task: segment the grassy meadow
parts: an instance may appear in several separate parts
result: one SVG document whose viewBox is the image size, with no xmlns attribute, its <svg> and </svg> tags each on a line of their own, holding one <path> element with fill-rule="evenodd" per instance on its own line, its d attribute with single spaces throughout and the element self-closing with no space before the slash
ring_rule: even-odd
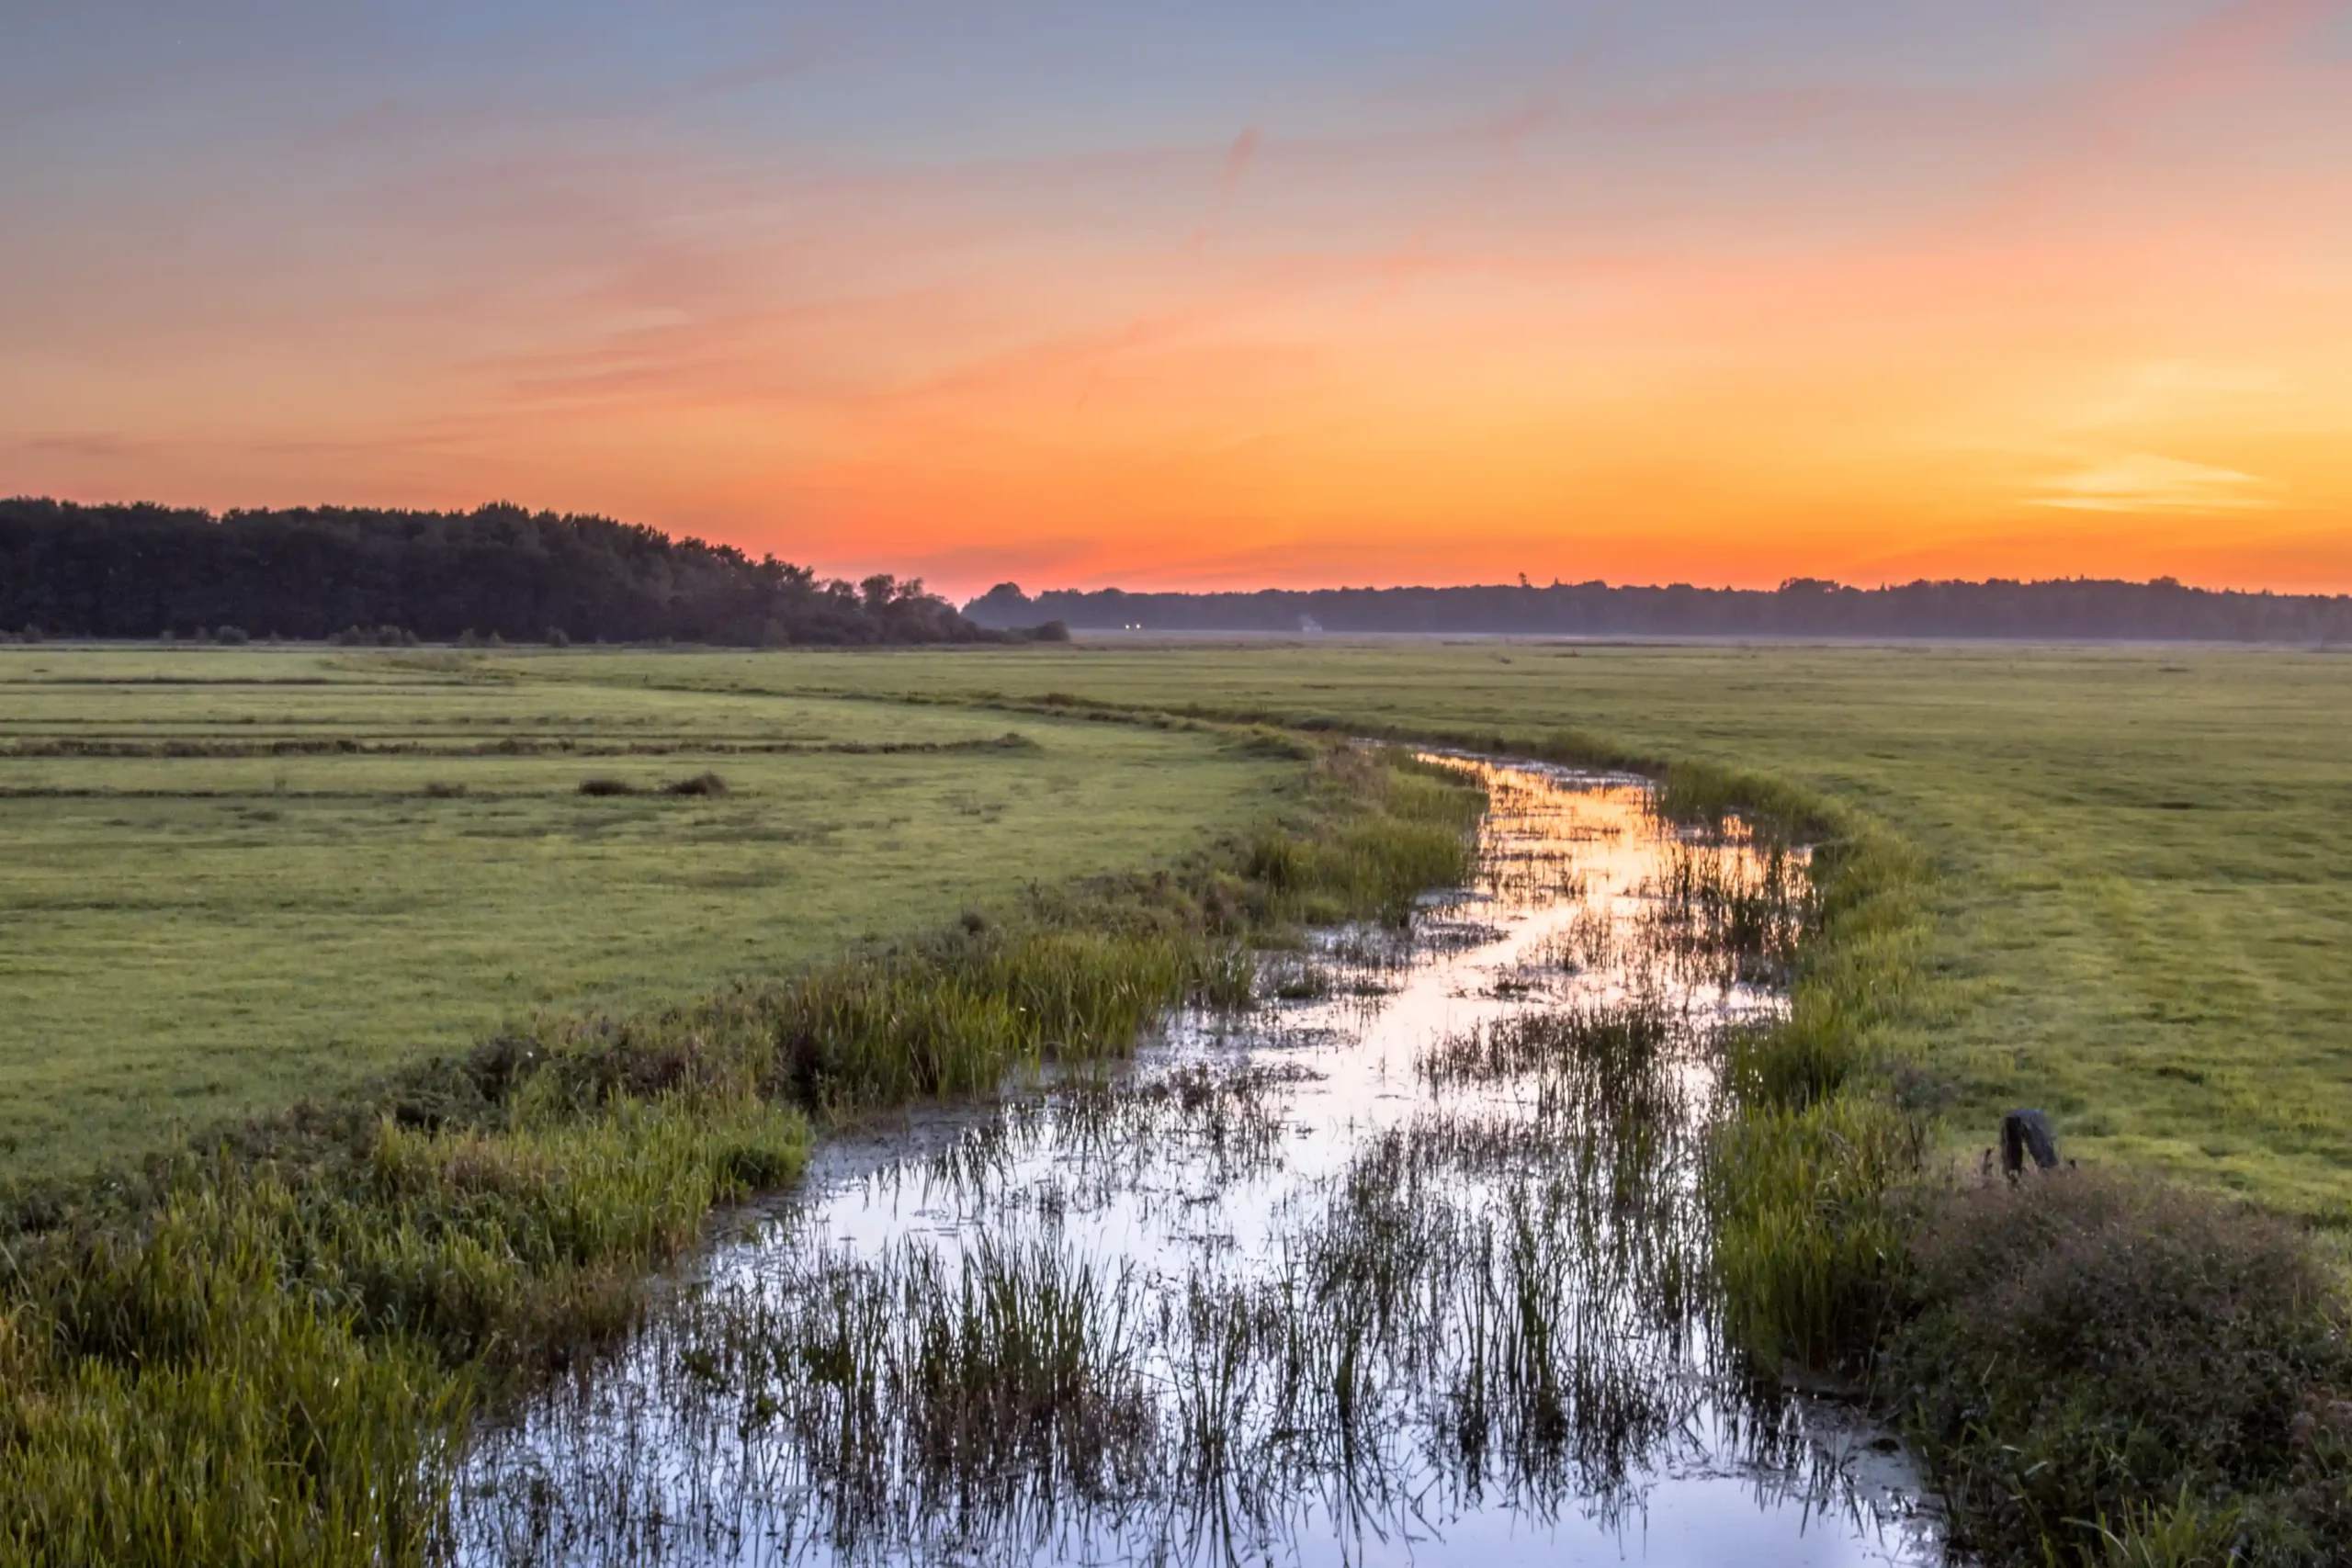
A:
<svg viewBox="0 0 2352 1568">
<path fill-rule="evenodd" d="M 937 698 L 983 694 L 1256 715 L 1317 727 L 1542 739 L 1566 728 L 1626 750 L 1758 769 L 1871 814 L 1925 852 L 1934 868 L 1929 1007 L 1904 1022 L 1897 1043 L 1920 1064 L 1917 1090 L 1943 1103 L 1951 1142 L 1966 1153 L 1991 1141 L 2001 1111 L 2023 1103 L 2050 1110 L 2073 1156 L 2154 1168 L 2341 1227 L 2352 1224 L 2352 656 L 2245 649 L 1578 646 L 1476 642 L 1136 644 L 1106 641 L 969 660 L 939 656 L 552 662 L 604 681 Z"/>
<path fill-rule="evenodd" d="M 987 1088 L 1017 1064 L 1118 1056 L 1166 1004 L 1248 995 L 1252 948 L 1351 913 L 1399 919 L 1417 890 L 1461 877 L 1476 796 L 1401 760 L 1246 728 L 1438 739 L 1655 768 L 1678 815 L 1739 807 L 1825 842 L 1790 1018 L 1726 1052 L 1734 1106 L 1711 1136 L 1707 1179 L 1727 1332 L 1765 1367 L 1799 1361 L 1870 1378 L 1992 1562 L 2323 1563 L 2352 1541 L 2352 1374 L 2341 1281 L 2291 1221 L 2352 1225 L 2352 660 L 2284 651 L 1627 647 L 1310 641 L 888 654 L 0 649 L 0 1176 L 65 1176 L 245 1113 L 247 1129 L 115 1182 L 24 1190 L 0 1309 L 0 1562 L 421 1561 L 468 1418 L 639 1322 L 647 1278 L 693 1245 L 710 1205 L 791 1179 L 834 1116 Z M 1968 1165 L 2005 1108 L 2030 1101 L 2053 1111 L 2066 1151 L 2115 1174 L 2007 1189 L 1915 1181 L 1924 1132 Z M 2152 1171 L 2256 1200 L 2286 1224 L 2136 1176 Z"/>
<path fill-rule="evenodd" d="M 1335 728 L 1541 738 L 1566 728 L 1638 751 L 1757 768 L 1871 813 L 1926 852 L 1934 866 L 1933 1007 L 1905 1026 L 1921 1093 L 1941 1098 L 1955 1146 L 1980 1145 L 2008 1105 L 2042 1104 L 2084 1158 L 2155 1168 L 2340 1226 L 2352 1217 L 2352 658 L 2286 651 L 1279 643 L 1139 645 L 1101 642 L 1063 649 L 860 656 L 703 652 L 345 656 L 290 650 L 97 651 L 34 647 L 0 652 L 0 813 L 10 854 L 0 889 L 0 1170 L 123 1151 L 155 1130 L 334 1086 L 538 1008 L 643 1004 L 800 964 L 851 939 L 916 929 L 1030 883 L 1159 862 L 1253 819 L 1283 766 L 1195 732 L 1083 722 L 1083 706 L 1170 707 Z M 713 771 L 724 795 L 662 793 Z M 582 795 L 588 779 L 619 779 L 636 794 Z"/>
<path fill-rule="evenodd" d="M 640 660 L 613 661 L 628 683 L 533 681 L 527 662 L 288 651 L 119 652 L 44 648 L 0 650 L 0 1173 L 61 1173 L 160 1143 L 173 1130 L 334 1091 L 540 1009 L 639 1008 L 697 995 L 731 977 L 784 973 L 857 939 L 900 934 L 1014 898 L 1023 886 L 1160 863 L 1262 817 L 1287 765 L 1198 733 L 826 697 L 647 689 Z M 716 773 L 723 794 L 673 794 L 667 787 Z M 630 793 L 582 794 L 589 780 L 616 781 Z"/>
</svg>

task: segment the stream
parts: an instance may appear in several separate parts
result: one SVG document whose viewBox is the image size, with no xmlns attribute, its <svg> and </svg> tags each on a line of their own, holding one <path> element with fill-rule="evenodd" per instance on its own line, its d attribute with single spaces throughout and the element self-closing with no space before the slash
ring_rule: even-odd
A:
<svg viewBox="0 0 2352 1568">
<path fill-rule="evenodd" d="M 1407 931 L 1359 925 L 1310 931 L 1299 950 L 1261 953 L 1250 1008 L 1176 1012 L 1120 1070 L 1048 1077 L 997 1105 L 915 1114 L 826 1144 L 796 1195 L 735 1219 L 629 1345 L 476 1436 L 451 1500 L 454 1555 L 466 1563 L 1364 1563 L 1931 1564 L 1944 1562 L 1938 1509 L 1900 1447 L 1850 1406 L 1747 1376 L 1718 1340 L 1708 1292 L 1701 1160 L 1721 1038 L 1776 1018 L 1808 894 L 1803 852 L 1663 823 L 1642 781 L 1448 756 L 1489 791 L 1474 886 L 1424 897 Z"/>
</svg>

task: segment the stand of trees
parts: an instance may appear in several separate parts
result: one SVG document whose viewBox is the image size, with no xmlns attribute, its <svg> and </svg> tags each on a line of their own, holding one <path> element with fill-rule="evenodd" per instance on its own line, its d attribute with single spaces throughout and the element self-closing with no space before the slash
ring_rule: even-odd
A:
<svg viewBox="0 0 2352 1568">
<path fill-rule="evenodd" d="M 146 504 L 94 506 L 30 498 L 0 501 L 0 633 L 104 637 L 187 637 L 230 627 L 232 637 L 334 637 L 451 639 L 684 641 L 742 646 L 954 643 L 1053 638 L 1059 628 L 981 627 L 914 580 L 820 581 L 808 569 L 642 526 L 494 503 L 466 513 L 331 508 L 210 513 Z"/>
<path fill-rule="evenodd" d="M 1001 626 L 1054 618 L 1078 628 L 1171 631 L 1521 634 L 1597 637 L 1922 637 L 2352 643 L 2352 596 L 2290 595 L 2195 589 L 2165 578 L 2144 583 L 2101 580 L 1929 581 L 1864 590 L 1814 579 L 1792 580 L 1774 591 L 1572 584 L 1183 593 L 1051 591 L 1031 598 L 1011 582 L 965 605 L 965 614 L 984 626 Z"/>
</svg>

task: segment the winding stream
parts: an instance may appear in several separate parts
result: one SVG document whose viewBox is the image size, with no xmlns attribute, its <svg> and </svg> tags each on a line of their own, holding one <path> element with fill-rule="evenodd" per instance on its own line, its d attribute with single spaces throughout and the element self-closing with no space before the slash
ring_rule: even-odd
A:
<svg viewBox="0 0 2352 1568">
<path fill-rule="evenodd" d="M 1837 1403 L 1792 1396 L 1739 1375 L 1712 1331 L 1697 1167 L 1720 1032 L 1772 1018 L 1802 898 L 1801 852 L 1665 827 L 1640 782 L 1454 758 L 1489 788 L 1476 886 L 1425 900 L 1407 933 L 1356 927 L 1314 932 L 1303 952 L 1262 954 L 1252 1009 L 1179 1014 L 1115 1077 L 1059 1080 L 998 1108 L 921 1116 L 829 1145 L 792 1202 L 745 1219 L 630 1347 L 477 1440 L 453 1508 L 463 1562 L 1386 1563 L 1926 1564 L 1943 1561 L 1935 1509 L 1895 1445 Z"/>
</svg>

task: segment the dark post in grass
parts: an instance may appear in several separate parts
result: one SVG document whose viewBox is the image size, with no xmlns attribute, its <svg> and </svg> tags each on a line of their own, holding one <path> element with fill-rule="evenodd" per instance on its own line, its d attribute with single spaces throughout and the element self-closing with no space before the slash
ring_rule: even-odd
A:
<svg viewBox="0 0 2352 1568">
<path fill-rule="evenodd" d="M 2007 1113 L 2003 1119 L 2001 1138 L 2003 1171 L 2009 1180 L 2016 1181 L 2022 1172 L 2026 1156 L 2030 1152 L 2037 1168 L 2045 1172 L 2055 1168 L 2060 1162 L 2053 1132 L 2046 1115 L 2038 1109 L 2018 1109 Z"/>
</svg>

